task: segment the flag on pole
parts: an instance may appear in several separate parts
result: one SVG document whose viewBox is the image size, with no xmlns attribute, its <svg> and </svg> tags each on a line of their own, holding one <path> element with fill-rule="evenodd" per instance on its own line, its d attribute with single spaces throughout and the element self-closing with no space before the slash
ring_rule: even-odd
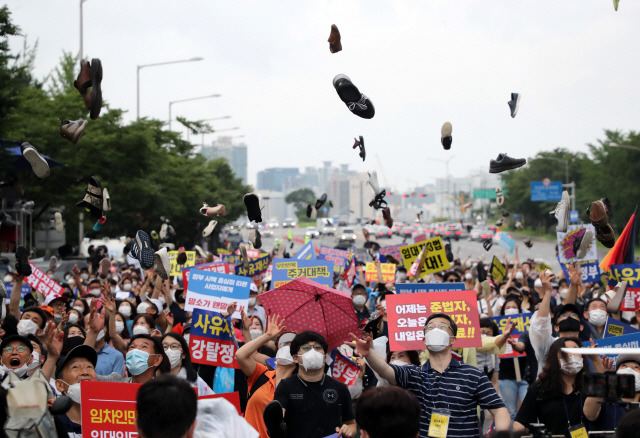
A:
<svg viewBox="0 0 640 438">
<path fill-rule="evenodd" d="M 352 256 L 349 266 L 346 271 L 346 278 L 348 287 L 351 288 L 354 282 L 354 280 L 356 276 L 356 260 L 355 256 Z"/>
<path fill-rule="evenodd" d="M 637 206 L 622 233 L 615 243 L 614 245 L 600 263 L 600 268 L 605 272 L 609 271 L 612 265 L 629 264 L 635 263 L 634 262 L 635 223 L 637 208 Z"/>
</svg>

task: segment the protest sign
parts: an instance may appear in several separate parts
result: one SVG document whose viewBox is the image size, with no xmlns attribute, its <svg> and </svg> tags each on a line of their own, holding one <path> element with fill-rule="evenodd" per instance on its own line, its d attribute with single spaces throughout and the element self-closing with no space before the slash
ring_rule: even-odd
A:
<svg viewBox="0 0 640 438">
<path fill-rule="evenodd" d="M 175 250 L 173 251 L 169 251 L 168 254 L 170 261 L 170 276 L 177 276 L 181 275 L 181 270 L 184 268 L 191 267 L 195 266 L 196 252 L 194 251 L 184 251 L 187 255 L 187 261 L 182 265 L 177 264 L 177 257 L 180 252 Z"/>
<path fill-rule="evenodd" d="M 218 263 L 213 263 L 198 265 L 197 264 L 197 269 L 210 272 L 215 272 L 229 274 L 235 274 L 235 265 L 228 263 Z M 182 269 L 183 287 L 184 291 L 188 289 L 188 284 L 191 270 L 196 269 L 194 265 L 194 267 L 184 268 Z"/>
<path fill-rule="evenodd" d="M 316 259 L 316 254 L 314 246 L 312 241 L 308 241 L 292 258 L 298 260 L 309 260 Z"/>
<path fill-rule="evenodd" d="M 247 253 L 247 257 L 250 258 L 259 258 L 261 254 L 260 250 L 256 249 L 245 248 Z"/>
<path fill-rule="evenodd" d="M 579 225 L 569 225 L 566 233 L 557 232 L 558 254 L 561 263 L 565 263 L 583 260 L 597 260 L 598 258 L 595 237 L 596 234 L 594 226 L 590 224 L 583 224 Z M 573 247 L 576 240 L 584 237 L 587 230 L 590 230 L 592 238 L 585 256 L 581 259 L 577 259 Z"/>
<path fill-rule="evenodd" d="M 250 279 L 249 278 L 213 272 L 202 271 L 198 269 L 191 270 L 184 311 L 192 311 L 196 308 L 220 312 L 226 310 L 227 306 L 234 301 L 238 303 L 236 311 L 232 317 L 238 319 L 242 317 L 240 312 L 245 310 L 248 305 Z"/>
<path fill-rule="evenodd" d="M 639 330 L 612 317 L 608 317 L 604 330 L 603 335 L 604 338 L 619 336 L 640 332 Z"/>
<path fill-rule="evenodd" d="M 514 325 L 514 329 L 511 338 L 517 341 L 517 340 L 522 333 L 529 331 L 531 314 L 513 314 L 515 315 L 510 315 L 490 317 L 490 319 L 496 323 L 501 333 L 505 331 L 509 318 Z M 525 357 L 526 353 L 519 353 L 513 349 L 511 344 L 507 343 L 505 353 L 499 356 L 499 358 Z"/>
<path fill-rule="evenodd" d="M 418 278 L 430 273 L 442 271 L 450 268 L 450 264 L 447 258 L 444 246 L 440 237 L 439 236 L 432 239 L 406 246 L 400 248 L 402 262 L 407 270 L 409 271 L 413 262 L 415 261 L 423 247 L 427 244 L 428 252 L 425 261 Z"/>
<path fill-rule="evenodd" d="M 242 262 L 241 258 L 239 255 L 233 254 L 223 254 L 222 253 L 221 258 L 224 263 L 231 263 L 235 265 L 236 265 Z"/>
<path fill-rule="evenodd" d="M 494 254 L 491 265 L 490 272 L 494 282 L 502 282 L 505 277 L 507 273 L 507 269 L 505 265 L 500 262 Z"/>
<path fill-rule="evenodd" d="M 500 231 L 494 235 L 493 240 L 500 246 L 506 250 L 511 254 L 514 252 L 515 246 L 515 241 L 507 233 Z"/>
<path fill-rule="evenodd" d="M 333 262 L 322 260 L 301 260 L 285 259 L 275 258 L 273 264 L 273 277 L 272 275 L 273 288 L 277 288 L 282 286 L 295 279 L 302 277 L 306 278 L 327 286 L 332 287 L 333 271 Z"/>
<path fill-rule="evenodd" d="M 398 294 L 422 292 L 432 292 L 455 291 L 461 291 L 465 290 L 465 283 L 454 283 L 396 283 L 396 293 Z"/>
<path fill-rule="evenodd" d="M 83 436 L 90 437 L 110 437 L 137 438 L 138 434 L 136 426 L 136 395 L 141 384 L 91 381 L 83 380 L 81 384 L 81 411 Z"/>
<path fill-rule="evenodd" d="M 24 278 L 24 282 L 33 288 L 37 292 L 41 294 L 46 298 L 50 295 L 57 297 L 61 296 L 63 292 L 63 287 L 32 263 L 29 262 L 33 273 L 29 276 Z"/>
<path fill-rule="evenodd" d="M 192 318 L 193 324 L 190 332 L 189 347 L 192 362 L 207 365 L 239 369 L 239 365 L 235 359 L 237 347 L 231 324 L 218 312 L 199 309 L 195 309 Z"/>
<path fill-rule="evenodd" d="M 269 265 L 271 257 L 268 253 L 267 255 L 256 259 L 249 260 L 249 267 L 247 270 L 241 263 L 235 267 L 235 274 L 238 275 L 248 277 L 252 277 L 266 271 Z"/>
<path fill-rule="evenodd" d="M 238 415 L 242 415 L 240 402 L 239 395 L 239 391 L 234 392 L 225 393 L 217 394 L 212 394 L 204 396 L 199 396 L 197 400 L 205 399 L 224 398 L 235 406 L 238 412 Z"/>
<path fill-rule="evenodd" d="M 452 317 L 458 328 L 454 348 L 475 347 L 481 346 L 481 335 L 479 327 L 479 317 L 475 291 L 458 291 L 454 292 L 441 292 L 398 294 L 387 295 L 388 326 L 391 351 L 424 350 L 424 326 L 428 316 L 433 313 L 445 313 Z"/>
<path fill-rule="evenodd" d="M 385 283 L 393 283 L 395 280 L 395 275 L 396 265 L 389 263 L 381 263 L 380 265 L 384 284 Z M 378 282 L 378 274 L 377 269 L 375 263 L 370 262 L 366 264 L 365 280 L 369 282 Z"/>
<path fill-rule="evenodd" d="M 594 340 L 596 347 L 629 348 L 640 348 L 640 332 L 626 335 L 609 337 L 604 338 L 596 340 Z M 590 347 L 591 345 L 590 341 L 584 341 L 583 344 L 584 347 Z M 606 355 L 609 357 L 615 358 L 618 356 L 614 354 L 615 355 Z"/>
<path fill-rule="evenodd" d="M 598 260 L 586 260 L 577 262 L 581 272 L 581 276 L 582 282 L 600 282 L 600 270 Z M 569 272 L 567 267 L 567 263 L 560 262 L 558 256 L 558 260 L 568 284 L 570 285 L 570 277 Z"/>
<path fill-rule="evenodd" d="M 21 300 L 23 300 L 26 295 L 31 292 L 31 287 L 28 285 L 23 284 L 21 287 Z M 13 284 L 7 284 L 5 285 L 7 292 L 7 298 L 10 298 L 11 294 L 13 290 Z"/>
<path fill-rule="evenodd" d="M 397 260 L 401 260 L 402 255 L 401 257 L 400 248 L 404 245 L 400 244 L 397 245 L 381 247 L 379 250 L 379 253 L 386 256 L 386 255 L 390 255 Z"/>
<path fill-rule="evenodd" d="M 331 376 L 335 379 L 349 386 L 355 384 L 360 368 L 356 363 L 336 349 L 331 352 L 331 356 L 333 361 L 330 368 L 331 370 Z"/>
<path fill-rule="evenodd" d="M 319 248 L 318 260 L 324 260 L 333 262 L 334 272 L 340 273 L 348 264 L 350 260 L 351 256 L 351 251 L 334 248 L 324 247 L 324 246 Z"/>
<path fill-rule="evenodd" d="M 621 310 L 624 311 L 634 311 L 640 307 L 640 264 L 623 264 L 619 265 L 611 265 L 609 273 L 609 286 L 614 287 L 618 282 L 625 281 L 627 282 L 627 289 Z"/>
</svg>

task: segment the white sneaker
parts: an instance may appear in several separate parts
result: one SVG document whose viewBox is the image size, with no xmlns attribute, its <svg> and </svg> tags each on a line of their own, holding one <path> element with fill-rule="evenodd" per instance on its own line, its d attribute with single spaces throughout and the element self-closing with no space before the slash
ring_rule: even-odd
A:
<svg viewBox="0 0 640 438">
<path fill-rule="evenodd" d="M 583 259 L 586 255 L 591 244 L 593 240 L 593 234 L 591 230 L 586 230 L 581 240 L 578 248 L 576 252 L 576 259 Z"/>
<path fill-rule="evenodd" d="M 64 225 L 61 213 L 57 211 L 54 215 L 55 229 L 59 232 L 63 232 L 64 230 Z"/>
<path fill-rule="evenodd" d="M 375 170 L 371 172 L 368 172 L 369 178 L 367 182 L 371 187 L 374 193 L 374 196 L 376 196 L 380 193 L 380 189 L 377 176 L 377 172 Z"/>
<path fill-rule="evenodd" d="M 562 191 L 562 197 L 560 201 L 557 205 L 555 209 L 548 214 L 554 214 L 558 222 L 556 229 L 557 232 L 566 232 L 569 223 L 570 205 L 570 199 L 568 191 Z"/>
<path fill-rule="evenodd" d="M 203 237 L 208 237 L 213 231 L 217 225 L 217 221 L 215 220 L 211 220 L 207 226 L 205 228 L 202 233 Z"/>
<path fill-rule="evenodd" d="M 155 259 L 156 271 L 159 276 L 165 280 L 169 278 L 170 268 L 170 259 L 168 255 L 167 249 L 168 248 L 164 247 L 155 252 Z"/>
</svg>

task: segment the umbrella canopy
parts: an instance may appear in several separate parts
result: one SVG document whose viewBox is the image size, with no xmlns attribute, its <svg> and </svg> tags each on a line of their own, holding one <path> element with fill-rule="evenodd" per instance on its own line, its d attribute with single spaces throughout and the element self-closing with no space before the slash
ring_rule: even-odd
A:
<svg viewBox="0 0 640 438">
<path fill-rule="evenodd" d="M 348 293 L 342 292 L 317 283 L 305 278 L 298 278 L 281 287 L 262 294 L 258 297 L 268 315 L 280 315 L 286 319 L 285 326 L 288 331 L 301 332 L 305 330 L 311 330 L 317 332 L 323 336 L 329 345 L 329 351 L 349 340 L 349 332 L 357 333 L 359 325 L 351 297 Z"/>
<path fill-rule="evenodd" d="M 19 146 L 12 146 L 14 147 L 4 147 L 7 153 L 11 158 L 8 159 L 6 165 L 1 166 L 6 169 L 27 170 L 31 170 L 31 165 L 24 157 Z M 63 165 L 64 164 L 43 154 L 40 154 L 46 161 L 50 167 L 54 167 Z M 18 142 L 9 141 L 3 140 L 2 142 L 4 146 L 7 146 L 7 144 L 17 144 Z"/>
</svg>

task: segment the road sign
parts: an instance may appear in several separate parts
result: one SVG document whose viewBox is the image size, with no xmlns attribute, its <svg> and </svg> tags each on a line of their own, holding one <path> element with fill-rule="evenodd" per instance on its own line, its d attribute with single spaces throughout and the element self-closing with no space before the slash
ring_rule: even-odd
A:
<svg viewBox="0 0 640 438">
<path fill-rule="evenodd" d="M 531 201 L 560 201 L 562 197 L 562 181 L 544 181 L 545 182 L 535 181 L 531 181 Z M 548 182 L 548 184 L 544 183 Z"/>
<path fill-rule="evenodd" d="M 571 223 L 577 223 L 579 219 L 579 214 L 577 210 L 571 210 L 570 213 L 569 218 Z"/>
<path fill-rule="evenodd" d="M 476 199 L 491 199 L 495 200 L 496 198 L 496 194 L 495 189 L 474 189 L 473 192 L 473 198 Z M 506 197 L 507 190 L 503 188 L 502 192 Z"/>
</svg>

